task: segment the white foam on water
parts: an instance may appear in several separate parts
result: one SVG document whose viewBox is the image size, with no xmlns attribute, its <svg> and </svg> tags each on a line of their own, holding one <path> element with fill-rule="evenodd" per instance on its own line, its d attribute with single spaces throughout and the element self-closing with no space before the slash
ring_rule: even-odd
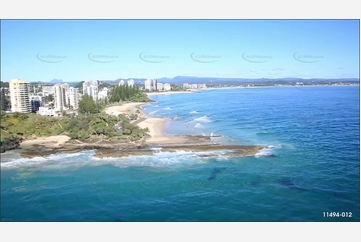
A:
<svg viewBox="0 0 361 242">
<path fill-rule="evenodd" d="M 152 116 L 160 110 L 156 110 L 151 112 L 150 111 L 149 116 Z"/>
<path fill-rule="evenodd" d="M 273 154 L 273 152 L 272 148 L 264 148 L 262 149 L 258 152 L 255 154 L 255 157 L 270 156 L 274 155 Z"/>
<path fill-rule="evenodd" d="M 162 109 L 164 110 L 171 110 L 171 108 L 169 107 L 165 108 Z"/>
<path fill-rule="evenodd" d="M 197 111 L 193 111 L 189 112 L 191 114 L 195 114 L 199 112 Z"/>
<path fill-rule="evenodd" d="M 193 127 L 196 128 L 203 128 L 203 126 L 199 123 L 198 123 Z"/>
<path fill-rule="evenodd" d="M 225 155 L 227 151 L 198 152 L 181 150 L 177 150 L 173 152 L 163 152 L 161 148 L 154 147 L 150 149 L 156 152 L 152 155 L 119 157 L 109 157 L 100 158 L 94 157 L 95 151 L 85 151 L 77 153 L 68 154 L 64 153 L 55 154 L 44 157 L 24 158 L 10 160 L 10 161 L 1 163 L 1 168 L 4 169 L 30 168 L 36 168 L 48 170 L 53 170 L 76 169 L 85 166 L 90 166 L 113 165 L 117 167 L 141 166 L 158 167 L 166 167 L 171 165 L 184 166 L 195 164 L 208 162 L 209 159 L 226 160 L 229 158 Z"/>
<path fill-rule="evenodd" d="M 6 162 L 1 162 L 1 168 L 7 168 L 9 169 L 26 167 L 43 166 L 47 166 L 55 168 L 61 168 L 70 164 L 73 164 L 79 162 L 79 159 L 76 158 L 79 157 L 79 158 L 83 155 L 89 153 L 88 156 L 93 154 L 86 152 L 88 153 L 82 152 L 78 152 L 80 153 L 69 153 L 71 154 L 63 153 L 53 154 L 48 156 L 44 156 L 31 158 L 23 158 L 13 159 Z M 87 159 L 81 159 L 83 161 Z"/>
<path fill-rule="evenodd" d="M 228 158 L 223 155 L 227 153 L 225 151 L 209 152 L 198 152 L 179 150 L 172 152 L 157 152 L 152 155 L 137 156 L 119 157 L 121 158 L 114 157 L 106 158 L 108 157 L 101 158 L 93 157 L 91 165 L 101 165 L 110 164 L 119 167 L 139 166 L 160 167 L 164 167 L 172 165 L 180 165 L 185 166 L 193 164 L 204 163 L 209 159 L 213 158 L 224 160 Z M 210 154 L 216 155 L 213 157 L 202 157 L 202 155 L 208 155 Z"/>
<path fill-rule="evenodd" d="M 197 118 L 192 121 L 207 123 L 212 122 L 208 116 L 203 116 L 198 118 Z"/>
</svg>

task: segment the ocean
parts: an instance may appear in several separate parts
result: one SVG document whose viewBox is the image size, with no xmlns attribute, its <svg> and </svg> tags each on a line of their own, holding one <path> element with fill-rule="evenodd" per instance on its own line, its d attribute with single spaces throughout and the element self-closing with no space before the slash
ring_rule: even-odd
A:
<svg viewBox="0 0 361 242">
<path fill-rule="evenodd" d="M 322 86 L 314 87 L 214 89 L 193 93 L 151 96 L 155 102 L 144 106 L 143 110 L 151 116 L 175 118 L 166 124 L 166 133 L 170 135 L 196 134 L 213 136 L 212 143 L 262 145 L 267 147 L 254 156 L 240 157 L 226 157 L 219 151 L 217 157 L 201 157 L 195 152 L 178 151 L 174 153 L 160 152 L 154 155 L 102 159 L 93 157 L 94 151 L 88 150 L 73 154 L 58 154 L 30 159 L 20 158 L 18 151 L 11 151 L 1 155 L 1 222 L 41 221 L 118 222 L 353 222 L 360 221 L 360 115 L 359 86 Z"/>
</svg>

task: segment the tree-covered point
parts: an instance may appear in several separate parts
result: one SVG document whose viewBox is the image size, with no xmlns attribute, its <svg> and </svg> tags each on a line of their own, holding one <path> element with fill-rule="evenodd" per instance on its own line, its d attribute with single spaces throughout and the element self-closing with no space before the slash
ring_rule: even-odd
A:
<svg viewBox="0 0 361 242">
<path fill-rule="evenodd" d="M 109 101 L 111 103 L 123 101 L 143 102 L 146 102 L 151 101 L 145 93 L 140 91 L 138 86 L 136 85 L 130 87 L 127 85 L 123 85 L 119 86 L 115 86 L 110 92 L 110 96 Z"/>
<path fill-rule="evenodd" d="M 146 135 L 147 129 L 142 129 L 135 125 L 130 123 L 129 119 L 122 115 L 115 116 L 104 113 L 88 114 L 80 114 L 75 116 L 55 117 L 50 117 L 33 114 L 23 114 L 19 113 L 7 114 L 1 110 L 1 126 L 0 124 L 1 133 L 0 138 L 4 140 L 14 138 L 28 138 L 34 136 L 38 137 L 45 136 L 59 135 L 62 134 L 67 135 L 73 139 L 86 139 L 92 136 L 104 136 L 108 138 L 138 140 Z"/>
</svg>

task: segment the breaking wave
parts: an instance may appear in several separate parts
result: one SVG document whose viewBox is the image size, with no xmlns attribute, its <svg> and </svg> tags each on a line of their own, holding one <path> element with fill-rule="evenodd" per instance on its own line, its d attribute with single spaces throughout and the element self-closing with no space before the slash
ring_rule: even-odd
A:
<svg viewBox="0 0 361 242">
<path fill-rule="evenodd" d="M 197 118 L 192 121 L 207 123 L 212 122 L 208 116 L 203 116 L 198 118 Z"/>
</svg>

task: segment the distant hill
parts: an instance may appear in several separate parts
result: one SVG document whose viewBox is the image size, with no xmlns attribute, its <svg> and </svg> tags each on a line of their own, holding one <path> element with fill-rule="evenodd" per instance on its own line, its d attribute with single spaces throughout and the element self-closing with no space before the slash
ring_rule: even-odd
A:
<svg viewBox="0 0 361 242">
<path fill-rule="evenodd" d="M 62 79 L 54 79 L 49 82 L 49 83 L 53 84 L 64 83 Z"/>
<path fill-rule="evenodd" d="M 176 76 L 172 78 L 163 77 L 157 78 L 158 82 L 169 83 L 175 85 L 181 85 L 184 83 L 194 84 L 197 83 L 204 83 L 208 85 L 238 85 L 244 83 L 259 83 L 270 84 L 268 83 L 280 84 L 298 82 L 308 82 L 306 83 L 318 82 L 319 83 L 332 81 L 345 82 L 359 82 L 359 78 L 315 78 L 307 79 L 290 77 L 288 78 L 234 78 L 210 77 L 184 76 Z M 115 80 L 98 80 L 100 84 L 101 82 L 112 85 L 116 85 L 122 80 L 124 80 L 126 84 L 128 80 L 133 79 L 137 85 L 144 85 L 145 78 L 118 78 Z M 49 82 L 30 82 L 32 83 L 53 85 L 59 83 L 66 83 L 61 79 L 54 79 Z M 72 86 L 76 86 L 84 81 L 75 81 L 73 82 L 65 82 Z"/>
</svg>

